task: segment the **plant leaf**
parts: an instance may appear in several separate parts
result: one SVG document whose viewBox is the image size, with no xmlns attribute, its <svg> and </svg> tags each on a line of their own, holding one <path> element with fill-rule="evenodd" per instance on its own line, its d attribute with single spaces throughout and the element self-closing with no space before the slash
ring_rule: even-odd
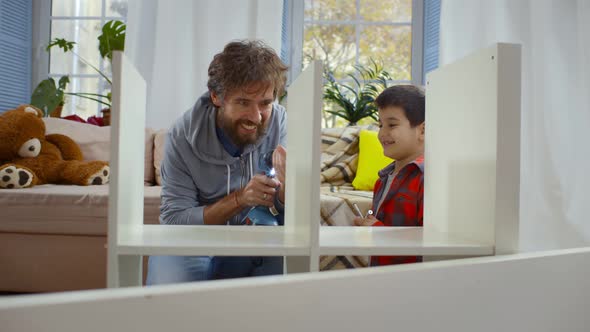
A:
<svg viewBox="0 0 590 332">
<path fill-rule="evenodd" d="M 75 42 L 64 40 L 66 39 L 60 38 L 56 38 L 50 42 L 46 48 L 46 52 L 47 50 L 49 52 L 52 47 L 57 46 L 65 52 L 63 53 L 65 53 L 72 50 L 75 43 Z"/>
<path fill-rule="evenodd" d="M 45 116 L 52 112 L 63 100 L 63 91 L 58 89 L 53 78 L 49 78 L 40 82 L 33 92 L 30 103 L 40 109 L 44 111 Z"/>
<path fill-rule="evenodd" d="M 115 21 L 111 20 L 106 23 L 102 28 L 102 34 L 98 37 L 99 43 L 99 51 L 102 58 L 106 57 L 112 61 L 112 51 L 123 51 L 124 47 L 126 30 L 126 25 L 121 21 Z"/>
<path fill-rule="evenodd" d="M 64 90 L 65 90 L 68 83 L 70 83 L 69 76 L 66 75 L 61 77 L 58 82 L 59 89 L 63 91 Z"/>
<path fill-rule="evenodd" d="M 355 85 L 350 85 L 336 81 L 332 73 L 328 70 L 324 72 L 324 76 L 327 81 L 324 86 L 324 100 L 328 101 L 338 108 L 337 110 L 324 110 L 328 113 L 344 119 L 351 124 L 356 123 L 362 119 L 368 117 L 374 120 L 378 121 L 377 108 L 374 102 L 378 95 L 387 87 L 391 77 L 388 72 L 383 69 L 381 62 L 370 59 L 368 66 L 353 65 L 356 76 L 351 73 L 347 74 L 353 81 Z M 357 89 L 353 88 L 356 84 Z"/>
</svg>

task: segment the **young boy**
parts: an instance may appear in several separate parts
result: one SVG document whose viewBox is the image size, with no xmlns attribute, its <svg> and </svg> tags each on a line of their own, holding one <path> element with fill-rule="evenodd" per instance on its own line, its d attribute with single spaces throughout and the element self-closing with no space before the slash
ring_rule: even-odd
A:
<svg viewBox="0 0 590 332">
<path fill-rule="evenodd" d="M 375 101 L 379 114 L 379 132 L 378 137 L 384 151 L 384 155 L 393 159 L 392 163 L 379 172 L 379 178 L 374 187 L 374 195 L 372 207 L 374 214 L 364 218 L 358 217 L 354 219 L 354 224 L 358 226 L 423 226 L 423 197 L 425 117 L 425 99 L 423 91 L 417 87 L 409 85 L 398 85 L 385 89 Z M 370 264 L 373 266 L 421 262 L 423 257 L 409 256 L 372 256 Z"/>
</svg>

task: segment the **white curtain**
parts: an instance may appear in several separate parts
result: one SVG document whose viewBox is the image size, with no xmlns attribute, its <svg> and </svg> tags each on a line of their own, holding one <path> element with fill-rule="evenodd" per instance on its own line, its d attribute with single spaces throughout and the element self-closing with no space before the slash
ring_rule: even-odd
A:
<svg viewBox="0 0 590 332">
<path fill-rule="evenodd" d="M 529 251 L 586 246 L 590 243 L 590 39 L 590 1 L 584 0 L 515 0 L 443 0 L 441 11 L 441 34 L 440 59 L 441 65 L 451 62 L 472 52 L 496 42 L 522 43 L 522 99 L 520 245 L 522 251 Z"/>
<path fill-rule="evenodd" d="M 214 1 L 202 0 L 130 0 L 129 5 L 126 44 L 126 53 L 135 64 L 147 82 L 148 90 L 146 125 L 153 128 L 167 128 L 185 111 L 191 107 L 199 96 L 206 91 L 207 73 L 208 66 L 214 55 L 222 50 L 224 45 L 235 39 L 262 39 L 280 55 L 281 40 L 282 0 L 218 0 Z"/>
</svg>

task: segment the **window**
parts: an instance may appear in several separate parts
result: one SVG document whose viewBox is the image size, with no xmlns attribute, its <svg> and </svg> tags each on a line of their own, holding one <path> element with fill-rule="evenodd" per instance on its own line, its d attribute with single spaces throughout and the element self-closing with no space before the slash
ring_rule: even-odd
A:
<svg viewBox="0 0 590 332">
<path fill-rule="evenodd" d="M 50 40 L 61 38 L 75 42 L 74 51 L 94 66 L 110 77 L 111 73 L 110 63 L 100 57 L 97 38 L 101 33 L 102 26 L 109 20 L 120 20 L 125 21 L 127 14 L 127 0 L 97 0 L 93 1 L 75 0 L 53 0 L 51 5 L 50 28 Z M 90 66 L 82 61 L 75 55 L 70 52 L 64 54 L 61 49 L 53 47 L 49 56 L 49 76 L 58 79 L 63 75 L 70 75 L 70 83 L 66 91 L 73 92 L 80 92 L 101 94 L 106 95 L 110 88 L 107 82 Z M 97 115 L 104 106 L 98 102 L 74 96 L 67 96 L 62 115 L 75 114 L 84 119 L 90 116 Z"/>
<path fill-rule="evenodd" d="M 392 78 L 391 84 L 407 83 L 422 84 L 422 1 L 402 0 L 305 0 L 304 9 L 303 64 L 304 68 L 311 60 L 318 59 L 322 60 L 327 69 L 333 73 L 336 80 L 343 82 L 352 80 L 346 75 L 354 72 L 354 65 L 368 66 L 372 60 L 383 64 L 384 69 L 389 72 Z M 325 112 L 323 125 L 327 127 L 346 125 L 340 120 Z"/>
<path fill-rule="evenodd" d="M 423 64 L 424 68 L 424 75 L 438 67 L 439 61 L 439 34 L 440 22 L 441 0 L 425 0 L 424 5 L 424 60 Z"/>
<path fill-rule="evenodd" d="M 0 0 L 0 55 L 2 59 L 0 63 L 0 113 L 9 109 L 15 108 L 20 104 L 29 102 L 30 92 L 31 73 L 30 68 L 31 56 L 32 4 L 30 0 L 22 1 L 18 1 Z"/>
</svg>

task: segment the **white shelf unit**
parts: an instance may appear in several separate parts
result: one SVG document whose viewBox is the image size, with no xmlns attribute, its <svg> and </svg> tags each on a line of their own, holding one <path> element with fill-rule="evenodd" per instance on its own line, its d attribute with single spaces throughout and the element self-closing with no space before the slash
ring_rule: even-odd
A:
<svg viewBox="0 0 590 332">
<path fill-rule="evenodd" d="M 315 144 L 320 138 L 320 114 L 322 99 L 322 67 L 320 62 L 315 62 L 289 87 L 290 101 L 288 107 L 292 115 L 287 125 L 288 132 L 294 133 L 288 138 L 293 142 L 289 146 L 290 155 L 300 155 L 304 158 L 290 158 L 287 167 L 286 192 L 285 227 L 193 226 L 143 225 L 143 154 L 145 107 L 145 81 L 123 53 L 116 53 L 113 57 L 113 94 L 111 168 L 113 174 L 109 195 L 108 266 L 108 287 L 141 286 L 141 258 L 145 255 L 215 255 L 238 256 L 285 256 L 289 272 L 317 271 L 319 267 L 319 174 L 320 154 L 319 145 Z"/>
<path fill-rule="evenodd" d="M 141 256 L 146 255 L 169 255 L 286 256 L 286 272 L 318 271 L 320 255 L 383 255 L 480 256 L 514 252 L 517 244 L 518 229 L 520 103 L 520 45 L 498 44 L 428 74 L 426 114 L 427 129 L 425 158 L 426 162 L 424 227 L 384 228 L 334 227 L 320 227 L 319 171 L 320 157 L 320 114 L 322 107 L 322 66 L 320 62 L 313 62 L 290 86 L 288 101 L 288 148 L 285 227 L 195 226 L 143 225 L 143 143 L 145 111 L 145 82 L 122 53 L 115 54 L 113 60 L 113 98 L 111 166 L 113 176 L 110 189 L 108 279 L 108 287 L 141 286 Z"/>
</svg>

